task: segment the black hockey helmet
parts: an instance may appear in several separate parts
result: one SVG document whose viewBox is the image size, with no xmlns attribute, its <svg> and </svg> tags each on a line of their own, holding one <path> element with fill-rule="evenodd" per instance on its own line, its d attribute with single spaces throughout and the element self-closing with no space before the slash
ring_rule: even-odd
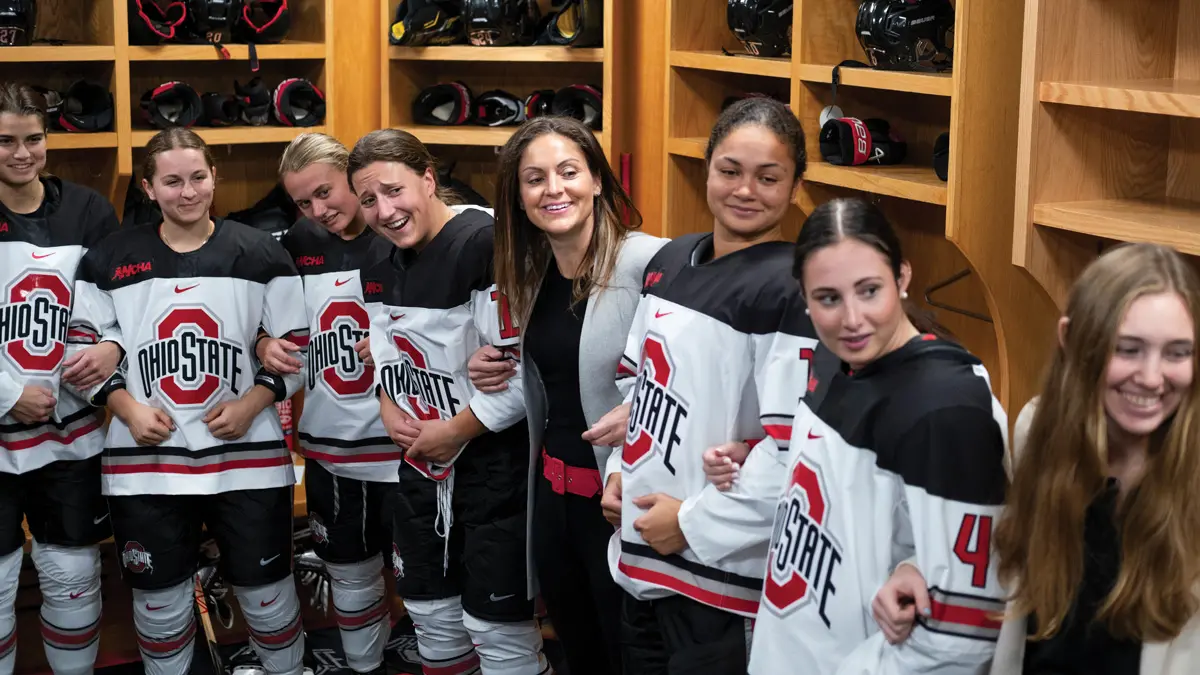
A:
<svg viewBox="0 0 1200 675">
<path fill-rule="evenodd" d="M 285 39 L 291 27 L 291 17 L 288 0 L 242 0 L 242 6 L 236 17 L 233 27 L 234 41 L 240 43 L 279 43 Z"/>
<path fill-rule="evenodd" d="M 233 95 L 209 92 L 202 95 L 202 101 L 203 111 L 201 123 L 211 127 L 223 127 L 235 125 L 240 122 L 241 104 L 238 98 Z"/>
<path fill-rule="evenodd" d="M 140 102 L 144 117 L 147 122 L 160 129 L 175 127 L 191 127 L 198 121 L 203 111 L 202 101 L 196 91 L 187 84 L 177 81 L 170 81 L 143 93 Z"/>
<path fill-rule="evenodd" d="M 589 47 L 601 44 L 603 37 L 603 0 L 565 0 L 562 5 L 557 5 L 542 21 L 535 44 L 556 45 L 567 45 L 577 47 Z"/>
<path fill-rule="evenodd" d="M 602 119 L 602 94 L 599 87 L 583 84 L 574 84 L 560 89 L 555 93 L 552 105 L 552 113 L 556 115 L 562 115 L 575 118 L 596 131 L 601 128 Z"/>
<path fill-rule="evenodd" d="M 539 17 L 539 11 L 536 3 L 529 0 L 463 0 L 463 20 L 465 24 L 468 40 L 472 45 L 483 46 L 503 46 L 528 43 L 531 39 Z"/>
<path fill-rule="evenodd" d="M 128 0 L 128 25 L 130 45 L 153 45 L 176 39 L 188 14 L 187 4 L 179 0 L 168 1 L 160 0 Z"/>
<path fill-rule="evenodd" d="M 452 126 L 466 124 L 471 121 L 473 113 L 473 98 L 471 90 L 463 82 L 455 82 L 438 84 L 421 91 L 413 102 L 413 118 L 416 123 L 441 126 Z"/>
<path fill-rule="evenodd" d="M 475 123 L 484 126 L 496 126 L 515 125 L 525 121 L 523 102 L 513 95 L 505 91 L 497 89 L 488 91 L 480 95 L 474 102 L 475 112 Z"/>
<path fill-rule="evenodd" d="M 105 131 L 111 128 L 114 118 L 114 103 L 112 93 L 105 87 L 83 80 L 79 80 L 72 84 L 63 95 L 58 123 L 62 129 L 72 132 L 92 132 Z"/>
<path fill-rule="evenodd" d="M 241 106 L 241 117 L 245 123 L 254 126 L 262 126 L 268 123 L 272 107 L 272 92 L 263 83 L 261 77 L 255 77 L 244 86 L 235 80 L 234 85 L 235 93 L 239 99 Z"/>
<path fill-rule="evenodd" d="M 33 42 L 36 23 L 36 12 L 37 8 L 35 0 L 0 0 L 0 47 L 7 46 L 28 46 Z"/>
<path fill-rule="evenodd" d="M 60 92 L 37 85 L 30 85 L 30 88 L 42 96 L 45 101 L 44 108 L 45 112 L 46 124 L 48 130 L 62 130 L 60 123 L 60 118 L 63 102 L 63 98 Z"/>
<path fill-rule="evenodd" d="M 187 12 L 184 22 L 180 27 L 181 41 L 220 44 L 233 40 L 233 28 L 241 12 L 242 0 L 186 0 Z"/>
<path fill-rule="evenodd" d="M 462 16 L 462 0 L 401 0 L 389 30 L 389 41 L 391 45 L 414 46 L 449 45 L 461 41 L 464 35 Z"/>
<path fill-rule="evenodd" d="M 323 93 L 313 83 L 301 78 L 289 78 L 280 83 L 274 91 L 273 100 L 273 110 L 275 118 L 283 125 L 294 127 L 311 127 L 321 124 L 325 119 L 326 105 Z"/>
<path fill-rule="evenodd" d="M 764 57 L 778 57 L 790 51 L 791 43 L 793 0 L 728 0 L 726 10 L 727 24 L 749 54 Z"/>
<path fill-rule="evenodd" d="M 524 111 L 525 119 L 532 119 L 536 117 L 552 114 L 552 109 L 555 92 L 554 90 L 546 89 L 532 92 L 524 101 Z"/>
<path fill-rule="evenodd" d="M 952 66 L 955 12 L 949 0 L 863 0 L 859 6 L 856 22 L 856 34 L 870 64 L 884 70 L 939 72 L 950 70 Z"/>
</svg>

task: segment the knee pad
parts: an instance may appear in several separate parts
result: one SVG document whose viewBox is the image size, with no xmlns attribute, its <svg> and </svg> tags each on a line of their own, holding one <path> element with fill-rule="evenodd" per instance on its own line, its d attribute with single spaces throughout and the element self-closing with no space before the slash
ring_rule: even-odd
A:
<svg viewBox="0 0 1200 675">
<path fill-rule="evenodd" d="M 181 655 L 190 656 L 196 629 L 195 621 L 193 581 L 189 579 L 168 588 L 150 591 L 133 589 L 134 621 L 140 650 L 146 663 L 159 662 Z"/>
<path fill-rule="evenodd" d="M 14 659 L 10 658 L 15 655 L 17 643 L 15 612 L 15 604 L 21 567 L 23 560 L 23 549 L 18 549 L 0 558 L 0 671 L 11 673 L 13 669 Z"/>
<path fill-rule="evenodd" d="M 76 608 L 81 597 L 88 595 L 99 597 L 100 557 L 98 547 L 69 547 L 41 544 L 34 540 L 32 544 L 31 557 L 38 571 L 44 603 L 51 604 L 67 603 Z"/>
<path fill-rule="evenodd" d="M 543 644 L 540 630 L 535 620 L 502 623 L 485 620 L 464 612 L 463 623 L 476 647 L 484 675 L 542 675 L 551 671 L 548 662 L 542 653 Z"/>
<path fill-rule="evenodd" d="M 346 565 L 326 563 L 326 568 L 330 575 L 334 609 L 338 626 L 344 630 L 355 630 L 376 623 L 388 614 L 388 607 L 386 601 L 386 589 L 382 573 L 382 560 L 377 556 L 368 561 Z"/>
<path fill-rule="evenodd" d="M 39 544 L 35 539 L 32 545 L 32 558 L 38 570 L 43 601 L 40 612 L 42 638 L 51 670 L 60 675 L 84 675 L 92 672 L 97 653 L 100 630 L 101 602 L 99 586 L 100 560 L 98 547 L 69 547 Z"/>
<path fill-rule="evenodd" d="M 418 649 L 426 669 L 437 668 L 439 672 L 462 674 L 477 672 L 478 660 L 471 638 L 463 624 L 464 615 L 459 597 L 432 600 L 404 600 L 405 607 L 413 621 L 418 642 Z"/>
<path fill-rule="evenodd" d="M 292 667 L 291 660 L 295 657 L 295 666 L 299 667 L 303 651 L 303 634 L 300 618 L 300 605 L 293 576 L 289 575 L 283 579 L 266 585 L 253 587 L 234 587 L 234 591 L 247 623 L 251 639 L 264 665 L 271 672 L 291 672 Z"/>
</svg>

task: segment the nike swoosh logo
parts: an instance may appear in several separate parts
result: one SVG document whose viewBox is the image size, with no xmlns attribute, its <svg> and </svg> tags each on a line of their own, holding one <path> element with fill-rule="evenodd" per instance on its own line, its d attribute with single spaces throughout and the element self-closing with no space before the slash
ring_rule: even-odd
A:
<svg viewBox="0 0 1200 675">
<path fill-rule="evenodd" d="M 260 559 L 260 566 L 265 566 L 269 564 L 273 561 L 280 557 L 278 553 L 276 555 L 266 559 Z"/>
<path fill-rule="evenodd" d="M 78 599 L 84 595 L 87 591 L 81 591 L 77 592 L 73 592 L 69 593 L 69 599 L 74 600 Z"/>
<path fill-rule="evenodd" d="M 170 606 L 168 605 L 157 606 L 152 606 L 147 602 L 145 606 L 148 611 L 156 611 L 164 609 Z"/>
<path fill-rule="evenodd" d="M 339 280 L 335 280 L 335 286 L 339 287 L 345 284 L 351 282 L 352 278 L 351 279 Z"/>
<path fill-rule="evenodd" d="M 274 596 L 276 597 L 269 601 L 260 601 L 260 607 L 266 607 L 272 605 L 280 597 L 281 593 Z"/>
<path fill-rule="evenodd" d="M 808 439 L 819 439 L 823 437 L 821 436 L 815 435 L 811 430 L 809 430 L 807 435 Z"/>
<path fill-rule="evenodd" d="M 93 523 L 98 525 L 99 524 L 109 517 L 109 514 L 105 514 L 97 518 L 93 518 Z"/>
<path fill-rule="evenodd" d="M 198 287 L 198 284 L 194 284 L 194 285 L 183 288 L 181 288 L 177 285 L 174 289 L 176 293 L 183 293 Z"/>
<path fill-rule="evenodd" d="M 656 311 L 655 314 L 655 318 L 661 318 L 668 315 L 673 314 L 673 312 L 662 312 Z"/>
<path fill-rule="evenodd" d="M 33 258 L 38 260 L 47 258 L 52 256 L 56 254 L 56 252 L 49 252 L 51 253 L 42 254 L 40 255 L 36 253 L 31 254 Z"/>
<path fill-rule="evenodd" d="M 400 314 L 398 315 L 390 315 L 391 320 L 397 320 L 406 316 L 406 314 Z"/>
<path fill-rule="evenodd" d="M 497 596 L 493 593 L 489 595 L 489 600 L 493 602 L 499 602 L 511 598 L 515 596 L 515 594 L 509 594 L 501 596 Z"/>
</svg>

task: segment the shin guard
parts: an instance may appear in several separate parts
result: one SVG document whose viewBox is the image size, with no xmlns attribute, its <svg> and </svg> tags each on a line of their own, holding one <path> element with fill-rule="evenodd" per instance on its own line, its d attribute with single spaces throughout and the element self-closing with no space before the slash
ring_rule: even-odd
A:
<svg viewBox="0 0 1200 675">
<path fill-rule="evenodd" d="M 299 673 L 302 666 L 304 651 L 304 638 L 300 618 L 300 605 L 293 578 L 290 574 L 285 578 L 270 584 L 254 587 L 233 587 L 249 629 L 252 644 L 265 670 L 269 673 Z"/>
<path fill-rule="evenodd" d="M 460 596 L 446 599 L 420 601 L 405 600 L 405 607 L 413 621 L 424 673 L 444 675 L 473 675 L 479 673 L 479 659 L 474 650 L 471 637 L 463 625 L 463 613 Z"/>
<path fill-rule="evenodd" d="M 194 580 L 190 578 L 174 586 L 154 591 L 133 590 L 135 628 L 146 675 L 176 675 L 190 672 L 196 626 L 194 607 Z"/>
<path fill-rule="evenodd" d="M 43 602 L 41 609 L 41 631 L 48 664 L 55 675 L 87 675 L 92 672 L 98 652 L 101 610 L 100 579 L 100 557 L 97 547 L 68 547 L 42 544 L 33 540 L 31 557 L 38 571 Z"/>
</svg>

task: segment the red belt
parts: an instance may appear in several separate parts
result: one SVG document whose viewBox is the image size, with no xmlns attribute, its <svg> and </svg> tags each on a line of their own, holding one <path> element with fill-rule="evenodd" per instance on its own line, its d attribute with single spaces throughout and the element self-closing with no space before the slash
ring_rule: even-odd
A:
<svg viewBox="0 0 1200 675">
<path fill-rule="evenodd" d="M 561 459 L 550 457 L 543 448 L 542 460 L 544 465 L 543 476 L 550 481 L 553 492 L 562 495 L 568 493 L 586 498 L 590 498 L 602 492 L 602 478 L 599 471 L 593 468 L 581 468 L 566 465 Z"/>
</svg>

